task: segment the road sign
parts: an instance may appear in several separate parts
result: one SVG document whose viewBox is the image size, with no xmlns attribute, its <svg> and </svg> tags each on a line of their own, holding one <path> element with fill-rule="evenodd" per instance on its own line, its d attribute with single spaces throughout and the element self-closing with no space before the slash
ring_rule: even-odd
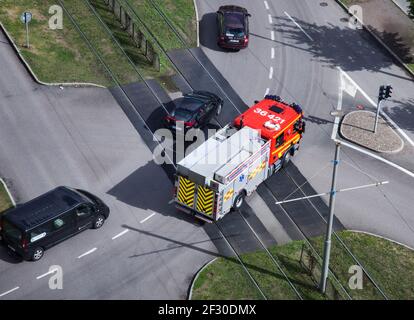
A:
<svg viewBox="0 0 414 320">
<path fill-rule="evenodd" d="M 20 17 L 21 22 L 25 24 L 30 22 L 32 19 L 32 13 L 30 12 L 24 12 Z"/>
<path fill-rule="evenodd" d="M 20 17 L 21 22 L 25 24 L 26 32 L 26 47 L 29 48 L 30 48 L 29 37 L 29 23 L 32 19 L 32 13 L 30 12 L 23 12 L 21 16 Z"/>
</svg>

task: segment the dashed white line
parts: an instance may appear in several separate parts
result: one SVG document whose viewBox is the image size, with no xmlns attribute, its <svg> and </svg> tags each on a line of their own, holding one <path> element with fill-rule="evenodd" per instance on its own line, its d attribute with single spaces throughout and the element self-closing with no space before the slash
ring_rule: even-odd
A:
<svg viewBox="0 0 414 320">
<path fill-rule="evenodd" d="M 268 19 L 270 24 L 274 23 L 273 22 L 272 15 L 270 14 L 268 14 Z"/>
<path fill-rule="evenodd" d="M 273 77 L 273 67 L 270 67 L 269 74 L 269 79 L 272 79 Z"/>
<path fill-rule="evenodd" d="M 313 39 L 299 24 L 286 12 L 283 13 L 299 28 L 312 42 L 313 40 Z"/>
<path fill-rule="evenodd" d="M 271 31 L 271 40 L 274 41 L 275 40 L 275 36 L 274 31 Z"/>
<path fill-rule="evenodd" d="M 48 275 L 53 273 L 59 269 L 53 269 L 48 272 L 37 277 L 35 278 L 39 280 L 40 279 L 47 276 Z"/>
<path fill-rule="evenodd" d="M 19 287 L 16 287 L 10 290 L 0 294 L 0 297 L 2 297 L 15 291 L 19 289 Z"/>
<path fill-rule="evenodd" d="M 98 249 L 96 247 L 86 252 L 79 256 L 78 257 L 79 260 L 81 258 L 92 253 Z"/>
<path fill-rule="evenodd" d="M 146 218 L 140 221 L 141 224 L 145 222 L 154 216 L 156 213 L 154 213 L 152 214 Z"/>
<path fill-rule="evenodd" d="M 267 1 L 264 1 L 264 3 L 266 10 L 267 10 L 271 9 L 269 7 L 269 5 Z"/>
<path fill-rule="evenodd" d="M 273 46 L 271 49 L 271 59 L 274 59 L 275 57 L 275 49 Z"/>
<path fill-rule="evenodd" d="M 267 88 L 265 92 L 265 95 L 264 96 L 268 95 L 270 91 L 270 88 Z"/>
<path fill-rule="evenodd" d="M 123 231 L 113 237 L 112 236 L 112 240 L 114 240 L 122 236 L 128 232 L 129 232 L 129 229 L 127 229 Z"/>
</svg>

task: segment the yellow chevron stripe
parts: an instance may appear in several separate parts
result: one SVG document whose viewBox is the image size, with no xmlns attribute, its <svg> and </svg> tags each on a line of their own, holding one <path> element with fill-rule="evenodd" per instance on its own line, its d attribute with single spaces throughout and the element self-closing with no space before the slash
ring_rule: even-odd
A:
<svg viewBox="0 0 414 320">
<path fill-rule="evenodd" d="M 229 189 L 231 190 L 228 190 L 224 196 L 224 201 L 227 201 L 232 198 L 232 197 L 234 193 L 234 189 Z"/>
<path fill-rule="evenodd" d="M 191 207 L 195 204 L 194 203 L 195 183 L 183 177 L 180 177 L 179 182 L 179 188 L 177 196 L 178 201 L 190 207 Z"/>
<path fill-rule="evenodd" d="M 210 215 L 213 213 L 214 193 L 212 190 L 206 187 L 202 186 L 198 186 L 198 194 L 196 208 L 199 211 L 204 213 L 208 215 Z"/>
</svg>

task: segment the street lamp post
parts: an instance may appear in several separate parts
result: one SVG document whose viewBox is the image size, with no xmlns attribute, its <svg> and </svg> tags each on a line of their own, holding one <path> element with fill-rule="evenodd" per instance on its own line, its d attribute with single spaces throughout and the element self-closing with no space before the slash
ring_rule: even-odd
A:
<svg viewBox="0 0 414 320">
<path fill-rule="evenodd" d="M 329 206 L 329 214 L 327 226 L 327 230 L 325 238 L 324 249 L 322 272 L 320 282 L 320 289 L 322 293 L 325 293 L 326 291 L 327 280 L 329 271 L 329 265 L 331 246 L 331 240 L 333 223 L 336 192 L 336 184 L 337 172 L 339 161 L 340 146 L 340 142 L 336 142 L 335 156 L 334 160 L 332 182 L 330 195 Z"/>
</svg>

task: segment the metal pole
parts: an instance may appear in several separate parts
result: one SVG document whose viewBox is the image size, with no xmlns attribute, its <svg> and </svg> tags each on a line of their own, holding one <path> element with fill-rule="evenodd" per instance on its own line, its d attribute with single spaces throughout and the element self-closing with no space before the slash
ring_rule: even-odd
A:
<svg viewBox="0 0 414 320">
<path fill-rule="evenodd" d="M 29 22 L 28 24 L 27 19 L 25 23 L 26 27 L 26 47 L 29 48 L 30 48 L 29 37 Z M 26 20 L 26 17 L 25 18 Z"/>
<path fill-rule="evenodd" d="M 335 156 L 333 170 L 332 182 L 330 195 L 329 206 L 329 215 L 328 219 L 326 236 L 325 240 L 324 251 L 323 264 L 321 277 L 320 282 L 320 289 L 322 293 L 326 293 L 326 287 L 329 269 L 329 265 L 331 245 L 331 239 L 333 222 L 336 190 L 337 166 L 338 168 L 339 161 L 340 143 L 338 142 L 336 143 Z"/>
<path fill-rule="evenodd" d="M 375 122 L 374 127 L 374 131 L 372 132 L 376 133 L 377 129 L 378 120 L 380 111 L 381 105 L 382 100 L 378 100 L 376 114 Z"/>
</svg>

